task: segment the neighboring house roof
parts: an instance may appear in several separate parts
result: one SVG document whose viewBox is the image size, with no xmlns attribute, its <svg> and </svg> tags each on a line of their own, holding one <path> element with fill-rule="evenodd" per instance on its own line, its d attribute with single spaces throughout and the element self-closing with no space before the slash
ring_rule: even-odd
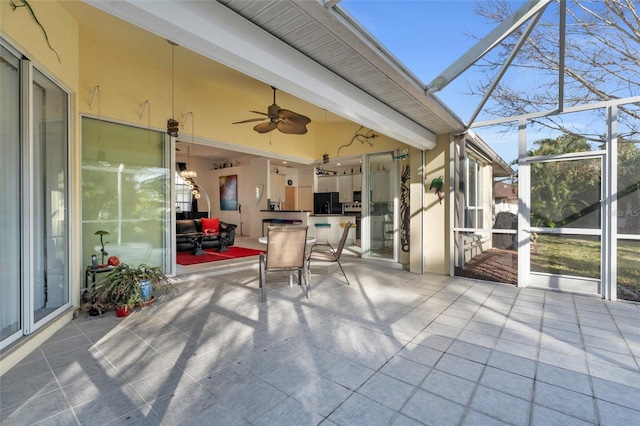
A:
<svg viewBox="0 0 640 426">
<path fill-rule="evenodd" d="M 518 200 L 518 185 L 509 184 L 504 182 L 496 182 L 494 185 L 494 198 L 497 199 Z"/>
<path fill-rule="evenodd" d="M 516 173 L 510 165 L 503 159 L 481 138 L 471 130 L 466 131 L 467 148 L 477 152 L 493 165 L 492 178 L 516 176 Z"/>
</svg>

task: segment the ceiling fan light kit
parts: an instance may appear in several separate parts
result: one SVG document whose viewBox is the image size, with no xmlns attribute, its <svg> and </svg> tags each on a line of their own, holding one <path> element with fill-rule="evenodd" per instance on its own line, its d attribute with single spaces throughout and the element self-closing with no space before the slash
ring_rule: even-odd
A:
<svg viewBox="0 0 640 426">
<path fill-rule="evenodd" d="M 249 112 L 265 116 L 264 118 L 256 118 L 239 121 L 231 124 L 240 124 L 268 120 L 267 122 L 256 124 L 253 129 L 259 133 L 268 133 L 275 129 L 283 133 L 301 135 L 307 133 L 306 125 L 312 121 L 307 117 L 289 110 L 280 108 L 276 103 L 276 88 L 272 86 L 273 94 L 273 104 L 268 107 L 267 113 L 253 110 Z"/>
</svg>

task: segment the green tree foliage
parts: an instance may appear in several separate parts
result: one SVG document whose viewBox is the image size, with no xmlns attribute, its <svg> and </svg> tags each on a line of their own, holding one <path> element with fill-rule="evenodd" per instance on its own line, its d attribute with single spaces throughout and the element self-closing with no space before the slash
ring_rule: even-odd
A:
<svg viewBox="0 0 640 426">
<path fill-rule="evenodd" d="M 618 150 L 618 202 L 619 232 L 629 234 L 640 234 L 640 144 L 636 144 L 623 141 L 619 141 Z"/>
<path fill-rule="evenodd" d="M 598 227 L 600 222 L 600 206 L 601 184 L 600 159 L 596 158 L 587 160 L 566 160 L 554 162 L 534 163 L 531 168 L 531 225 L 539 227 Z M 585 139 L 572 135 L 566 135 L 553 139 L 544 139 L 534 142 L 534 148 L 528 151 L 528 156 L 542 156 L 575 152 L 591 151 L 590 147 Z"/>
</svg>

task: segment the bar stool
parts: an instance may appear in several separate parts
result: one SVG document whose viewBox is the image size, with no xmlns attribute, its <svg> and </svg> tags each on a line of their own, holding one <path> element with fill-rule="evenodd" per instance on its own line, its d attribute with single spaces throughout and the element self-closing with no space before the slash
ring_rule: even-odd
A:
<svg viewBox="0 0 640 426">
<path fill-rule="evenodd" d="M 352 234 L 352 231 L 355 232 L 355 225 L 353 228 L 349 230 L 349 233 L 347 237 L 347 241 L 351 244 L 354 244 L 355 242 L 355 238 L 351 238 Z M 344 229 L 347 225 L 347 222 L 342 222 L 344 223 L 340 223 L 340 227 L 344 230 Z"/>
<path fill-rule="evenodd" d="M 316 241 L 315 245 L 326 245 L 331 247 L 330 241 L 331 229 L 331 224 L 327 223 L 315 223 L 316 233 Z"/>
<path fill-rule="evenodd" d="M 383 239 L 383 248 L 385 248 L 389 247 L 393 245 L 394 235 L 393 222 L 391 221 L 385 221 L 382 223 Z"/>
</svg>

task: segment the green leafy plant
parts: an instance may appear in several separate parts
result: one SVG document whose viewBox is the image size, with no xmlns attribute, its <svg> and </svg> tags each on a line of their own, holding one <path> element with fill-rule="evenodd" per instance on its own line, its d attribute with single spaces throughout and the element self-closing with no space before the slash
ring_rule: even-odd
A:
<svg viewBox="0 0 640 426">
<path fill-rule="evenodd" d="M 126 306 L 131 308 L 140 303 L 144 302 L 142 295 L 142 286 L 147 280 L 156 292 L 161 292 L 169 296 L 173 295 L 177 290 L 169 278 L 163 273 L 161 268 L 157 266 L 149 266 L 145 264 L 141 264 L 137 267 L 132 267 L 123 263 L 114 268 L 106 277 L 95 285 L 85 296 L 86 301 L 80 309 L 97 309 L 100 314 L 110 307 L 121 307 Z"/>
</svg>

